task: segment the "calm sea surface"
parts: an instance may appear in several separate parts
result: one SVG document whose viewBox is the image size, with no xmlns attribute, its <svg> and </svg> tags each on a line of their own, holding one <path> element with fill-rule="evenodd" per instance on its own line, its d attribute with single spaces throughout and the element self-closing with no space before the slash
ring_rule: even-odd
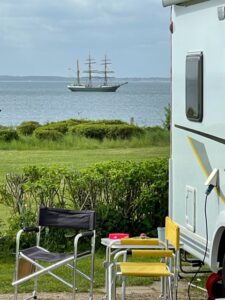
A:
<svg viewBox="0 0 225 300">
<path fill-rule="evenodd" d="M 169 80 L 163 79 L 128 79 L 128 84 L 121 87 L 114 93 L 82 93 L 70 92 L 67 88 L 68 82 L 60 81 L 0 81 L 0 125 L 10 125 L 14 126 L 19 124 L 23 121 L 33 120 L 41 123 L 45 123 L 49 121 L 65 120 L 71 118 L 80 118 L 96 120 L 99 119 L 120 119 L 129 122 L 132 117 L 135 123 L 142 126 L 146 126 L 161 125 L 164 119 L 165 114 L 164 107 L 168 104 L 170 97 L 170 85 Z"/>
</svg>

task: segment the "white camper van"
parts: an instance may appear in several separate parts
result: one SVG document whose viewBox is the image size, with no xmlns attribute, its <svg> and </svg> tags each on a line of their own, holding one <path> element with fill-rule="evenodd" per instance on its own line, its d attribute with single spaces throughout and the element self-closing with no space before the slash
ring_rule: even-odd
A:
<svg viewBox="0 0 225 300">
<path fill-rule="evenodd" d="M 170 193 L 169 210 L 170 216 L 181 226 L 181 239 L 185 250 L 202 260 L 207 249 L 205 261 L 215 273 L 218 269 L 218 265 L 222 266 L 225 252 L 225 0 L 162 0 L 164 6 L 171 6 L 171 13 L 172 67 L 171 71 L 172 87 L 171 103 L 172 107 L 172 126 L 170 172 Z M 207 235 L 205 217 L 205 193 L 207 186 L 211 183 L 210 179 L 214 180 L 215 187 L 208 197 L 206 206 L 208 231 Z"/>
</svg>

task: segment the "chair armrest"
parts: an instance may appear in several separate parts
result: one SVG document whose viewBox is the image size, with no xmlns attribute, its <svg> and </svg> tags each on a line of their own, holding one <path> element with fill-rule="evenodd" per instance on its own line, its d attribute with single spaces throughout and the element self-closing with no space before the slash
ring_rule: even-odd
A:
<svg viewBox="0 0 225 300">
<path fill-rule="evenodd" d="M 75 253 L 77 253 L 78 247 L 78 243 L 80 238 L 85 237 L 91 237 L 91 238 L 95 237 L 95 232 L 94 230 L 92 231 L 82 232 L 77 234 L 74 238 L 74 249 Z"/>
<path fill-rule="evenodd" d="M 28 233 L 33 232 L 38 233 L 40 232 L 40 228 L 35 226 L 31 227 L 25 227 L 22 229 L 21 229 L 17 232 L 16 239 L 16 255 L 18 255 L 20 250 L 20 239 L 22 234 L 24 233 Z"/>
<path fill-rule="evenodd" d="M 35 227 L 37 226 L 33 227 L 25 227 L 23 228 L 23 232 L 27 233 L 32 232 L 38 233 L 39 231 L 39 227 Z"/>
<path fill-rule="evenodd" d="M 94 232 L 93 231 L 89 231 L 87 232 L 83 232 L 81 233 L 82 237 L 93 237 L 94 236 Z"/>
</svg>

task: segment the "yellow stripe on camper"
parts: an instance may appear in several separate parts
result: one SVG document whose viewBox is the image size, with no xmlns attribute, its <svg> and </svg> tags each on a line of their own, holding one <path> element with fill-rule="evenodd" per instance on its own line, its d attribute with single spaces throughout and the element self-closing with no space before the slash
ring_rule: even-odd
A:
<svg viewBox="0 0 225 300">
<path fill-rule="evenodd" d="M 197 150 L 195 146 L 192 138 L 190 137 L 188 137 L 189 142 L 196 157 L 202 169 L 207 177 L 209 176 L 209 173 L 206 168 L 202 160 L 200 155 Z"/>
<path fill-rule="evenodd" d="M 198 151 L 197 146 L 199 143 L 199 147 L 203 144 L 199 142 L 190 137 L 188 137 L 188 140 L 195 155 L 199 164 L 201 167 L 203 171 L 207 178 L 209 176 L 212 170 L 212 168 L 209 163 L 207 154 L 205 148 L 204 149 L 203 154 L 205 151 L 205 156 L 207 157 L 203 158 L 200 154 L 200 151 Z M 219 187 L 215 187 L 215 190 L 218 197 L 225 203 L 225 197 Z M 202 150 L 201 148 L 200 150 Z"/>
</svg>

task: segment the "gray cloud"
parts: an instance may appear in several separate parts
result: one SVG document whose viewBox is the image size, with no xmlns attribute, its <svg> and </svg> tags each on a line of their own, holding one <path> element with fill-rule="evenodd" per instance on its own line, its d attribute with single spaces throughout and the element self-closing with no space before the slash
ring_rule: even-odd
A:
<svg viewBox="0 0 225 300">
<path fill-rule="evenodd" d="M 0 31 L 0 42 L 2 46 L 2 54 L 0 61 L 2 74 L 19 74 L 68 75 L 66 69 L 79 56 L 83 61 L 90 50 L 97 59 L 101 57 L 107 52 L 114 62 L 120 76 L 167 76 L 169 68 L 168 52 L 169 48 L 169 34 L 168 29 L 169 11 L 161 7 L 161 1 L 157 0 L 73 0 L 1 0 L 0 18 L 1 22 Z M 158 63 L 164 60 L 164 66 L 157 65 L 156 57 L 160 57 Z"/>
</svg>

